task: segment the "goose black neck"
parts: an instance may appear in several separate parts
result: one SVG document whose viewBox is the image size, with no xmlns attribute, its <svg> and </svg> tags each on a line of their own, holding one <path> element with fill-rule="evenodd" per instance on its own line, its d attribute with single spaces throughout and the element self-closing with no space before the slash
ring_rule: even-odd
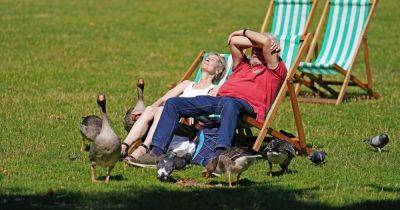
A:
<svg viewBox="0 0 400 210">
<path fill-rule="evenodd" d="M 101 101 L 99 99 L 97 102 L 100 108 L 103 113 L 106 113 L 106 100 L 105 99 Z"/>
<path fill-rule="evenodd" d="M 143 89 L 142 88 L 138 86 L 137 89 L 137 95 L 138 99 L 143 99 Z"/>
</svg>

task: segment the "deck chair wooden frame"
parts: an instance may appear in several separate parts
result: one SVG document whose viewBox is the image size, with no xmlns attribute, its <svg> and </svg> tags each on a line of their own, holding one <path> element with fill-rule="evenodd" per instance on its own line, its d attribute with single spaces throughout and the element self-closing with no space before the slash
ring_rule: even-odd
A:
<svg viewBox="0 0 400 210">
<path fill-rule="evenodd" d="M 369 0 L 370 2 L 369 12 L 359 40 L 357 40 L 356 47 L 356 51 L 350 59 L 349 69 L 347 70 L 335 63 L 333 64 L 331 69 L 344 76 L 344 81 L 327 80 L 323 79 L 321 75 L 316 75 L 311 73 L 303 72 L 298 76 L 296 76 L 297 84 L 295 90 L 297 95 L 300 91 L 301 85 L 305 86 L 311 90 L 319 96 L 324 96 L 324 90 L 335 97 L 335 99 L 329 98 L 315 98 L 299 97 L 299 101 L 303 102 L 322 103 L 339 105 L 343 100 L 347 86 L 357 86 L 366 91 L 369 96 L 377 99 L 381 97 L 378 93 L 372 90 L 373 86 L 371 68 L 369 58 L 367 39 L 367 31 L 371 21 L 372 16 L 374 13 L 378 0 Z M 306 58 L 306 62 L 310 62 L 312 59 L 316 48 L 319 35 L 321 34 L 322 28 L 329 14 L 332 0 L 328 0 L 325 5 L 322 14 L 322 16 L 319 22 L 309 50 Z M 358 79 L 353 75 L 351 73 L 355 60 L 360 50 L 361 44 L 364 51 L 365 72 L 367 80 L 367 84 Z M 339 94 L 337 91 L 330 87 L 332 85 L 340 85 L 341 87 Z M 316 83 L 319 87 L 315 86 Z"/>
<path fill-rule="evenodd" d="M 307 34 L 301 39 L 302 43 L 299 50 L 295 60 L 291 67 L 288 71 L 286 78 L 283 83 L 264 121 L 259 123 L 256 119 L 246 115 L 243 118 L 246 122 L 260 130 L 258 135 L 256 141 L 253 146 L 253 150 L 258 151 L 267 134 L 277 138 L 291 142 L 292 144 L 299 153 L 300 154 L 311 154 L 311 149 L 307 148 L 306 143 L 306 139 L 302 122 L 296 94 L 295 91 L 293 81 L 294 83 L 294 75 L 296 74 L 297 68 L 300 62 L 303 55 L 305 55 L 308 46 L 311 40 L 311 35 Z M 271 126 L 280 106 L 285 98 L 287 93 L 289 94 L 294 117 L 296 130 L 297 130 L 298 138 L 292 138 L 283 134 L 278 131 L 273 129 Z"/>
</svg>

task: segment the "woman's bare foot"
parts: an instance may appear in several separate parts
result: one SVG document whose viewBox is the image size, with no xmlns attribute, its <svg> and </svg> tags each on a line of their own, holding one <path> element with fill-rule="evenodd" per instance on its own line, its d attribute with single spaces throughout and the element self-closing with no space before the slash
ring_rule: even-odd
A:
<svg viewBox="0 0 400 210">
<path fill-rule="evenodd" d="M 139 146 L 138 148 L 134 150 L 130 156 L 134 157 L 135 159 L 139 159 L 138 158 L 146 153 L 146 148 L 142 146 Z"/>
</svg>

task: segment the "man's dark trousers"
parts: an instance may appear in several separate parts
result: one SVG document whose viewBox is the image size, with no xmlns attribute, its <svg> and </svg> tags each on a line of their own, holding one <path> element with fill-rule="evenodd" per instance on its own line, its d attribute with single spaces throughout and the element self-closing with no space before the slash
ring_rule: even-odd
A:
<svg viewBox="0 0 400 210">
<path fill-rule="evenodd" d="M 245 100 L 241 99 L 223 96 L 216 97 L 208 96 L 198 96 L 190 98 L 179 97 L 171 98 L 166 101 L 162 114 L 152 140 L 152 145 L 165 151 L 173 136 L 174 131 L 177 127 L 181 117 L 189 117 L 208 116 L 212 114 L 220 115 L 221 124 L 218 133 L 218 142 L 214 149 L 230 147 L 232 142 L 237 123 L 238 117 L 243 113 L 253 116 L 255 116 L 253 109 Z"/>
</svg>

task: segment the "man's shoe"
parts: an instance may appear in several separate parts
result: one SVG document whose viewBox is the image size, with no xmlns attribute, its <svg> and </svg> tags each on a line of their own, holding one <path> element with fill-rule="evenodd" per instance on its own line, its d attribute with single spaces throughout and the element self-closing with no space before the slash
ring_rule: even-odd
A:
<svg viewBox="0 0 400 210">
<path fill-rule="evenodd" d="M 148 168 L 153 168 L 155 169 L 157 164 L 157 160 L 160 158 L 158 157 L 152 153 L 146 153 L 136 159 L 133 157 L 131 157 L 127 158 L 126 162 L 130 165 L 139 167 Z"/>
</svg>

